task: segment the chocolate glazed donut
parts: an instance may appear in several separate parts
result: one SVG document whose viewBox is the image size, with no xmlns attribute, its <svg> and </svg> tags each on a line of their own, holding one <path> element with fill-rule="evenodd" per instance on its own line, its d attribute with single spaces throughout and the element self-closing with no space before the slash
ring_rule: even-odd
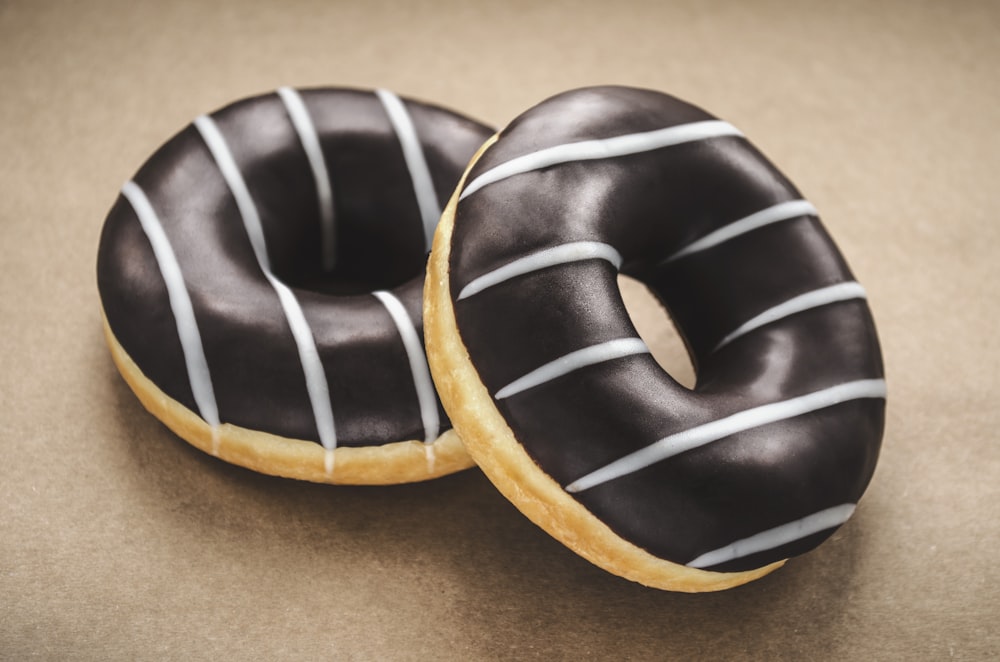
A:
<svg viewBox="0 0 1000 662">
<path fill-rule="evenodd" d="M 822 226 L 812 205 L 734 127 L 689 104 L 657 92 L 619 87 L 601 87 L 563 93 L 522 114 L 481 151 L 443 216 L 432 252 L 425 304 L 429 358 L 443 402 L 472 456 L 502 491 L 534 521 L 583 556 L 610 571 L 651 586 L 684 591 L 717 590 L 749 581 L 821 543 L 852 514 L 874 471 L 884 423 L 885 386 L 879 344 L 863 290 Z M 616 280 L 620 272 L 642 281 L 666 307 L 684 340 L 698 376 L 693 390 L 680 386 L 655 361 L 628 318 Z"/>
<path fill-rule="evenodd" d="M 97 273 L 107 339 L 121 372 L 148 409 L 189 442 L 221 458 L 266 473 L 336 483 L 397 483 L 439 476 L 471 465 L 436 397 L 423 354 L 421 308 L 423 272 L 441 201 L 451 193 L 470 157 L 493 130 L 453 112 L 381 91 L 282 88 L 275 93 L 242 100 L 198 119 L 162 146 L 123 188 L 106 221 L 100 242 Z"/>
</svg>

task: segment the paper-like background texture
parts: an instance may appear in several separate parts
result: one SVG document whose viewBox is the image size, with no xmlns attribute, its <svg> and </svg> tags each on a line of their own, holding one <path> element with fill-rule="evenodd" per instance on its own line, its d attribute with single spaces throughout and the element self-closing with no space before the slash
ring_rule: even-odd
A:
<svg viewBox="0 0 1000 662">
<path fill-rule="evenodd" d="M 350 660 L 987 659 L 1000 657 L 1000 449 L 999 440 L 1000 188 L 1000 4 L 993 2 L 569 1 L 463 2 L 448 0 L 145 2 L 0 0 L 0 659 L 117 660 L 318 659 Z M 882 338 L 889 387 L 888 420 L 880 464 L 854 518 L 821 547 L 761 581 L 723 593 L 693 596 L 649 590 L 592 567 L 530 524 L 475 470 L 426 484 L 374 489 L 321 486 L 265 477 L 217 461 L 189 447 L 146 413 L 118 375 L 102 338 L 95 275 L 97 236 L 121 185 L 158 146 L 199 114 L 282 85 L 383 87 L 453 107 L 500 126 L 539 100 L 566 89 L 603 82 L 653 87 L 695 102 L 741 128 L 811 199 L 866 290 Z M 648 297 L 632 306 L 657 354 L 683 372 L 681 349 Z"/>
</svg>

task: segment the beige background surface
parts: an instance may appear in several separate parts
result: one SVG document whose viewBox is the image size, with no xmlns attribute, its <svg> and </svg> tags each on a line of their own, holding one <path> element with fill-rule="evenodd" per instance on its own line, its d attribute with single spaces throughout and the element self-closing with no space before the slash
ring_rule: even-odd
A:
<svg viewBox="0 0 1000 662">
<path fill-rule="evenodd" d="M 1000 657 L 1000 449 L 998 445 L 998 173 L 1000 169 L 1000 4 L 993 2 L 415 2 L 85 2 L 0 0 L 0 617 L 0 658 L 7 659 L 372 659 L 983 659 Z M 813 200 L 867 290 L 883 340 L 890 388 L 887 431 L 879 469 L 855 517 L 820 549 L 757 583 L 719 594 L 688 596 L 647 590 L 591 567 L 532 526 L 475 470 L 428 484 L 385 489 L 336 488 L 282 481 L 230 467 L 193 450 L 145 413 L 114 370 L 101 337 L 94 268 L 98 233 L 119 187 L 157 146 L 197 114 L 280 85 L 379 86 L 450 105 L 499 125 L 548 95 L 573 87 L 608 82 L 655 87 L 695 101 L 742 128 Z M 635 309 L 663 361 L 681 370 L 678 349 L 647 302 Z"/>
</svg>

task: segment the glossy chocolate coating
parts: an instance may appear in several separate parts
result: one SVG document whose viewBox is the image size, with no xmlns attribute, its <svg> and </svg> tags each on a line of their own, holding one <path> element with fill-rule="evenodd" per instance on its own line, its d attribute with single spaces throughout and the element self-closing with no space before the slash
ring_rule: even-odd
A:
<svg viewBox="0 0 1000 662">
<path fill-rule="evenodd" d="M 461 289 L 476 278 L 524 256 L 571 241 L 595 241 L 612 245 L 623 257 L 622 272 L 643 281 L 669 311 L 690 352 L 698 377 L 693 391 L 678 385 L 647 352 L 593 365 L 495 402 L 517 439 L 542 470 L 564 486 L 617 459 L 669 435 L 746 410 L 854 380 L 881 379 L 883 370 L 874 324 L 864 299 L 853 299 L 800 312 L 762 327 L 713 352 L 722 337 L 759 313 L 805 292 L 854 280 L 847 265 L 816 216 L 807 215 L 768 225 L 711 248 L 662 265 L 664 258 L 731 222 L 782 202 L 801 199 L 795 187 L 742 136 L 721 136 L 620 157 L 560 163 L 500 180 L 467 196 L 457 207 L 449 268 L 458 330 L 484 385 L 491 394 L 540 366 L 580 348 L 638 335 L 623 305 L 613 264 L 603 260 L 586 260 L 533 271 L 460 300 Z M 884 421 L 884 399 L 857 399 L 737 433 L 572 495 L 620 536 L 663 559 L 685 564 L 709 551 L 838 505 L 857 502 L 874 472 Z M 509 160 L 556 145 L 606 138 L 715 119 L 700 109 L 657 92 L 617 86 L 570 91 L 540 104 L 513 121 L 470 171 L 467 182 Z M 812 549 L 834 531 L 830 528 L 777 547 L 709 567 L 719 572 L 752 569 Z"/>
<path fill-rule="evenodd" d="M 316 185 L 302 143 L 280 98 L 275 93 L 239 101 L 211 114 L 228 145 L 258 209 L 274 274 L 293 289 L 313 335 L 324 368 L 340 446 L 366 446 L 425 437 L 415 387 L 403 342 L 385 307 L 369 291 L 389 288 L 403 304 L 422 338 L 422 284 L 427 251 L 415 194 L 399 140 L 382 105 L 372 92 L 341 89 L 312 89 L 299 92 L 318 135 L 333 191 L 337 248 L 335 269 L 329 274 L 321 268 L 319 207 Z M 133 180 L 148 196 L 177 258 L 193 306 L 222 422 L 286 437 L 320 442 L 296 346 L 278 299 L 255 258 L 234 197 L 199 132 L 190 125 L 162 146 L 139 170 Z M 100 241 L 97 274 L 102 305 L 113 334 L 142 372 L 169 396 L 197 412 L 164 282 L 147 238 L 130 203 L 120 196 L 108 215 Z M 488 127 L 442 108 L 403 99 L 423 149 L 438 200 L 446 201 L 474 152 L 492 132 Z M 450 426 L 439 404 L 442 431 Z"/>
</svg>

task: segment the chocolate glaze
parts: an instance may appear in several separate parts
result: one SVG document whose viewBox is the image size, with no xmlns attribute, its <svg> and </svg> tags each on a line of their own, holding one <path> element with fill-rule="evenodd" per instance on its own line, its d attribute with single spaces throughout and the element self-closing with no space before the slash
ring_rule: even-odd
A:
<svg viewBox="0 0 1000 662">
<path fill-rule="evenodd" d="M 775 204 L 802 198 L 794 186 L 741 135 L 715 137 L 625 156 L 563 163 L 504 178 L 466 196 L 457 207 L 449 267 L 458 330 L 485 386 L 492 394 L 521 376 L 572 351 L 614 339 L 638 337 L 621 299 L 615 266 L 604 260 L 585 260 L 534 271 L 460 299 L 459 294 L 471 280 L 527 255 L 572 241 L 598 241 L 616 247 L 623 259 L 622 272 L 643 281 L 667 308 L 686 343 L 698 374 L 692 390 L 680 386 L 646 353 L 598 363 L 495 402 L 520 443 L 541 469 L 563 486 L 659 439 L 742 411 L 858 380 L 878 380 L 883 374 L 879 345 L 869 309 L 862 297 L 824 305 L 774 321 L 713 351 L 723 337 L 761 312 L 804 293 L 853 280 L 846 263 L 815 215 L 805 215 L 764 226 L 711 248 L 662 264 L 665 258 L 715 230 Z M 876 463 L 884 421 L 884 398 L 872 397 L 852 400 L 736 433 L 572 495 L 623 538 L 666 560 L 686 564 L 707 552 L 842 504 L 855 504 L 868 484 Z M 643 132 L 715 118 L 700 109 L 655 91 L 603 86 L 569 92 L 544 102 L 513 121 L 470 171 L 466 184 L 511 159 L 556 145 Z M 832 527 L 776 547 L 710 566 L 711 571 L 737 571 L 755 568 L 810 550 L 833 532 Z"/>
<path fill-rule="evenodd" d="M 386 309 L 369 291 L 388 288 L 403 304 L 421 337 L 422 282 L 427 250 L 411 177 L 397 135 L 376 95 L 360 90 L 316 89 L 299 92 L 318 135 L 333 190 L 337 249 L 335 270 L 326 273 L 321 266 L 318 191 L 303 147 L 279 95 L 269 94 L 236 102 L 210 115 L 228 145 L 258 209 L 273 273 L 293 289 L 314 337 L 330 391 L 338 446 L 365 446 L 425 437 L 406 349 Z M 277 296 L 257 263 L 232 193 L 198 130 L 190 125 L 167 142 L 139 170 L 133 179 L 150 200 L 179 263 L 194 308 L 222 422 L 288 437 L 320 442 L 299 356 Z M 169 396 L 197 412 L 165 286 L 150 245 L 129 202 L 120 195 L 108 215 L 100 241 L 97 274 L 102 306 L 115 337 L 141 370 Z M 444 204 L 471 156 L 493 131 L 480 123 L 435 106 L 404 100 L 424 153 L 438 199 Z M 442 431 L 451 426 L 439 404 Z"/>
</svg>

